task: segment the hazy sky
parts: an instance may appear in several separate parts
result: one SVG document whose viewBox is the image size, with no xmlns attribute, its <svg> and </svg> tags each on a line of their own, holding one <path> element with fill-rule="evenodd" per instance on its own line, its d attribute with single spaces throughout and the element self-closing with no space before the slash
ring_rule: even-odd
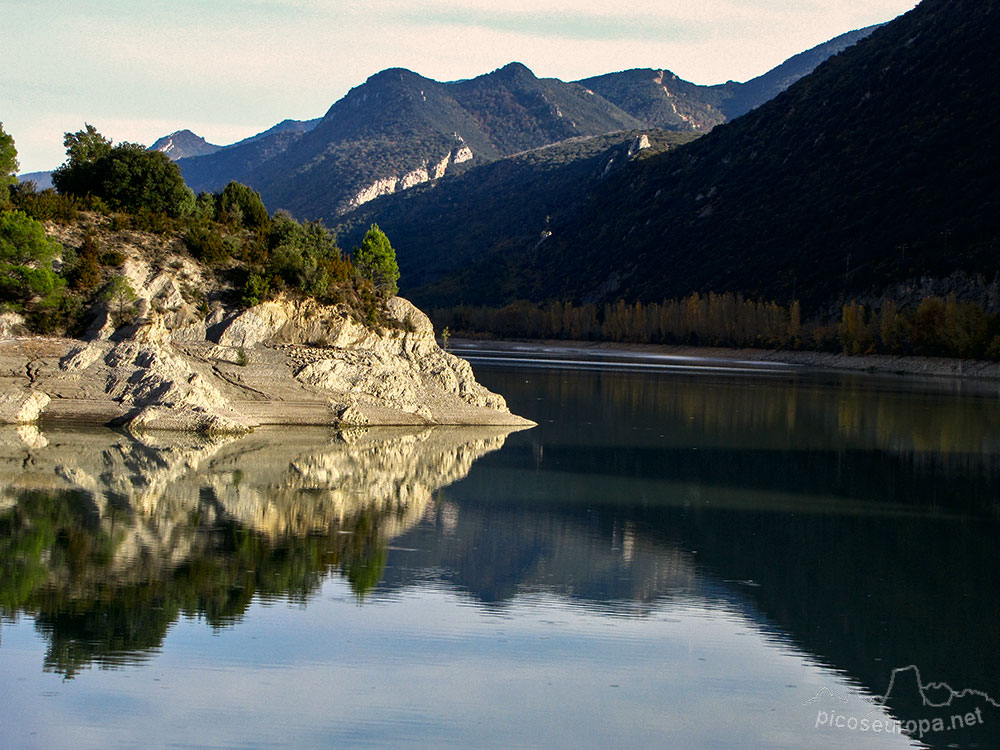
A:
<svg viewBox="0 0 1000 750">
<path fill-rule="evenodd" d="M 667 68 L 688 80 L 705 84 L 754 78 L 792 55 L 849 30 L 890 19 L 913 8 L 917 0 L 665 0 L 631 4 L 615 0 L 455 0 L 364 0 L 2 0 L 4 62 L 0 66 L 0 122 L 16 142 L 22 172 L 52 169 L 63 161 L 62 135 L 92 122 L 106 137 L 149 144 L 162 135 L 187 127 L 213 143 L 226 144 L 261 131 L 285 118 L 306 119 L 323 115 L 333 102 L 374 73 L 388 67 L 405 67 L 436 80 L 468 79 L 517 59 L 539 75 L 570 80 L 634 67 Z"/>
</svg>

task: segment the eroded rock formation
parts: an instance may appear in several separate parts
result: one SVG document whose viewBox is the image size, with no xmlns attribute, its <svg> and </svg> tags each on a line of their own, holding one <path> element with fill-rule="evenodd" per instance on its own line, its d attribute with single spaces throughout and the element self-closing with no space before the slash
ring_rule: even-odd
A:
<svg viewBox="0 0 1000 750">
<path fill-rule="evenodd" d="M 387 326 L 372 328 L 356 321 L 344 305 L 323 305 L 308 299 L 279 298 L 248 309 L 227 310 L 217 304 L 205 314 L 189 301 L 183 285 L 203 283 L 196 265 L 179 261 L 153 264 L 131 256 L 122 266 L 131 286 L 138 292 L 135 322 L 115 326 L 115 315 L 107 308 L 96 317 L 86 340 L 10 336 L 0 339 L 0 423 L 27 424 L 39 419 L 122 425 L 135 429 L 175 429 L 238 434 L 266 424 L 330 425 L 531 424 L 510 413 L 503 398 L 478 385 L 468 363 L 438 348 L 430 319 L 406 300 L 394 297 L 386 302 Z"/>
</svg>

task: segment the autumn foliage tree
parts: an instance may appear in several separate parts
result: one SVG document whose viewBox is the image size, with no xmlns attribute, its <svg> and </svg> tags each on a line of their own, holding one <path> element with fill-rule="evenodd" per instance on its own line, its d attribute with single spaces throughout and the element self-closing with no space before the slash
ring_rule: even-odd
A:
<svg viewBox="0 0 1000 750">
<path fill-rule="evenodd" d="M 602 306 L 555 301 L 543 306 L 523 300 L 498 308 L 463 306 L 433 310 L 431 316 L 437 326 L 467 334 L 484 334 L 513 338 L 549 338 L 639 343 L 751 347 L 842 351 L 849 355 L 894 354 L 1000 359 L 1000 320 L 975 303 L 961 302 L 955 296 L 926 298 L 917 306 L 904 309 L 891 299 L 872 309 L 853 301 L 843 305 L 839 321 L 815 320 L 804 322 L 798 300 L 788 305 L 731 294 L 693 293 L 687 297 L 651 303 L 617 301 Z"/>
</svg>

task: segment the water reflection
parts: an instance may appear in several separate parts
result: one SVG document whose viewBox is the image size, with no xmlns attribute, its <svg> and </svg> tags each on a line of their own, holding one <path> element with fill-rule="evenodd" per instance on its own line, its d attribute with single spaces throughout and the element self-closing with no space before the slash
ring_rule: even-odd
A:
<svg viewBox="0 0 1000 750">
<path fill-rule="evenodd" d="M 357 744 L 430 737 L 460 745 L 481 744 L 483 718 L 505 739 L 513 709 L 526 718 L 522 744 L 588 743 L 597 731 L 591 713 L 613 704 L 618 722 L 606 736 L 649 745 L 683 726 L 682 746 L 808 747 L 915 746 L 902 736 L 875 739 L 812 726 L 820 710 L 870 711 L 882 719 L 936 717 L 907 665 L 916 665 L 923 679 L 1000 696 L 1000 554 L 996 545 L 1000 500 L 1000 405 L 987 387 L 952 394 L 947 384 L 800 373 L 780 378 L 479 367 L 477 377 L 540 426 L 524 432 L 464 430 L 328 432 L 277 431 L 229 441 L 11 429 L 0 436 L 0 603 L 6 616 L 28 615 L 46 639 L 45 668 L 71 677 L 85 666 L 135 663 L 163 649 L 168 628 L 189 615 L 244 639 L 255 627 L 253 603 L 282 600 L 309 604 L 313 616 L 283 623 L 282 649 L 302 648 L 309 669 L 282 674 L 288 686 L 310 678 L 316 690 L 331 690 L 330 670 L 348 674 L 334 704 L 352 705 L 371 721 L 305 744 L 327 747 L 332 736 Z M 984 725 L 922 738 L 923 745 L 999 746 L 1000 710 L 968 694 L 947 707 L 945 714 L 982 710 Z M 378 682 L 383 702 L 368 703 L 353 686 Z M 895 673 L 899 679 L 883 707 L 870 700 L 886 693 Z M 426 693 L 422 714 L 406 713 Z M 452 721 L 464 711 L 465 731 Z"/>
<path fill-rule="evenodd" d="M 167 433 L 141 437 L 118 432 L 45 432 L 3 429 L 0 459 L 0 606 L 6 617 L 29 613 L 50 642 L 44 668 L 70 676 L 91 662 L 106 666 L 138 661 L 161 645 L 168 627 L 182 615 L 203 617 L 214 629 L 239 621 L 255 597 L 306 601 L 331 570 L 344 575 L 359 598 L 371 590 L 382 575 L 389 541 L 417 523 L 441 487 L 465 476 L 476 459 L 501 447 L 510 429 L 362 430 L 334 433 L 316 430 L 260 431 L 248 437 L 207 439 Z"/>
<path fill-rule="evenodd" d="M 948 382 L 817 375 L 775 380 L 633 376 L 557 371 L 526 372 L 482 368 L 476 373 L 489 387 L 504 389 L 511 407 L 541 423 L 539 429 L 516 438 L 494 461 L 511 491 L 505 492 L 476 483 L 480 473 L 443 495 L 469 514 L 492 514 L 504 503 L 525 515 L 534 511 L 513 497 L 544 496 L 563 500 L 559 518 L 596 531 L 608 557 L 617 549 L 624 566 L 624 531 L 656 548 L 688 551 L 693 558 L 698 590 L 729 602 L 779 640 L 844 674 L 868 696 L 885 695 L 896 669 L 917 665 L 926 682 L 945 682 L 957 691 L 976 688 L 1000 700 L 1000 577 L 1000 550 L 995 542 L 1000 526 L 1000 405 L 990 385 L 970 387 L 957 398 Z M 912 681 L 899 680 L 887 702 L 898 717 L 931 718 L 982 708 L 990 721 L 958 733 L 922 737 L 932 747 L 979 742 L 991 747 L 1000 741 L 1000 712 L 994 704 L 969 695 L 936 709 Z M 495 592 L 469 579 L 468 566 L 462 566 L 471 595 L 490 600 Z M 497 525 L 466 518 L 469 528 L 491 529 Z M 566 424 L 566 413 L 581 413 L 583 426 Z M 586 569 L 594 554 L 578 555 L 577 570 Z M 534 569 L 522 585 L 529 589 L 541 582 Z M 572 591 L 579 596 L 585 588 L 576 577 Z M 539 572 L 545 544 L 536 544 Z"/>
<path fill-rule="evenodd" d="M 942 508 L 942 502 L 963 512 L 973 504 L 990 517 L 1000 518 L 1000 391 L 998 384 L 799 372 L 764 379 L 714 375 L 665 377 L 647 373 L 585 372 L 559 369 L 524 371 L 479 367 L 494 388 L 503 388 L 509 402 L 542 426 L 517 444 L 545 471 L 589 472 L 601 476 L 630 476 L 731 488 L 729 503 L 768 501 L 801 510 L 802 498 L 842 498 L 843 502 L 873 502 L 876 512 L 889 512 L 892 506 Z M 528 456 L 514 457 L 509 449 L 504 456 L 523 465 Z M 927 492 L 926 482 L 932 482 L 936 494 Z"/>
</svg>

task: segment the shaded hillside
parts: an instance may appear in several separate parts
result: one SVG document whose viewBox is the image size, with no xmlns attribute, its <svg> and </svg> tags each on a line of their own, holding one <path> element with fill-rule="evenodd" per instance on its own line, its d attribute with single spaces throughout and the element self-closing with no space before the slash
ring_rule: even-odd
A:
<svg viewBox="0 0 1000 750">
<path fill-rule="evenodd" d="M 252 170 L 264 163 L 277 157 L 299 138 L 318 124 L 319 119 L 304 121 L 286 119 L 269 129 L 208 154 L 178 160 L 178 165 L 181 169 L 187 184 L 196 192 L 220 190 L 232 180 L 245 183 Z"/>
<path fill-rule="evenodd" d="M 705 132 L 726 121 L 726 117 L 721 108 L 722 102 L 726 94 L 722 87 L 703 86 L 683 80 L 668 70 L 632 69 L 582 80 L 578 82 L 653 127 Z M 737 87 L 743 84 L 729 84 Z"/>
<path fill-rule="evenodd" d="M 704 133 L 732 116 L 727 108 L 731 99 L 735 106 L 755 106 L 863 33 L 855 31 L 794 58 L 755 82 L 702 87 L 679 79 L 668 71 L 634 70 L 568 83 L 555 79 L 539 79 L 526 66 L 515 62 L 473 79 L 441 83 L 400 68 L 380 71 L 332 105 L 322 120 L 303 123 L 288 121 L 260 135 L 224 149 L 221 154 L 184 160 L 181 165 L 189 185 L 196 190 L 217 190 L 233 179 L 258 188 L 271 210 L 285 209 L 302 218 L 332 219 L 382 195 L 394 193 L 510 155 L 572 138 L 652 127 Z"/>
<path fill-rule="evenodd" d="M 52 176 L 52 171 L 40 171 L 36 172 L 24 173 L 18 175 L 18 179 L 20 183 L 29 182 L 34 182 L 37 189 L 42 190 L 53 187 Z"/>
<path fill-rule="evenodd" d="M 926 0 L 920 6 L 824 64 L 775 99 L 674 153 L 645 160 L 610 180 L 580 208 L 557 225 L 543 249 L 507 259 L 506 267 L 518 269 L 518 281 L 482 287 L 496 303 L 519 297 L 587 300 L 679 297 L 695 290 L 735 291 L 785 300 L 794 294 L 807 302 L 821 303 L 930 276 L 944 278 L 959 270 L 992 278 L 998 272 L 997 247 L 1000 242 L 1000 188 L 994 178 L 998 167 L 997 133 L 1000 105 L 993 49 L 1000 30 L 996 0 Z M 502 272 L 493 263 L 451 281 L 455 288 Z"/>
<path fill-rule="evenodd" d="M 721 108 L 727 119 L 734 119 L 772 99 L 796 82 L 810 73 L 824 61 L 872 34 L 882 24 L 878 24 L 846 33 L 794 56 L 762 75 L 743 83 L 728 82 L 716 88 L 722 90 Z"/>
<path fill-rule="evenodd" d="M 487 254 L 502 257 L 509 251 L 544 243 L 549 225 L 572 206 L 584 200 L 590 191 L 637 156 L 661 152 L 690 140 L 695 135 L 666 131 L 629 131 L 609 135 L 575 139 L 476 167 L 461 175 L 377 199 L 344 216 L 336 227 L 340 241 L 348 248 L 358 244 L 371 223 L 375 222 L 394 239 L 404 289 L 421 297 L 423 287 L 441 277 L 464 268 Z"/>
<path fill-rule="evenodd" d="M 266 130 L 237 142 L 231 146 L 240 146 L 264 139 L 270 136 L 281 133 L 298 133 L 300 134 L 308 132 L 317 126 L 322 118 L 314 118 L 309 120 L 304 120 L 286 119 Z"/>
<path fill-rule="evenodd" d="M 288 130 L 246 140 L 204 156 L 180 159 L 178 163 L 187 185 L 196 192 L 219 190 L 231 181 L 247 183 L 254 169 L 280 155 L 302 136 L 301 132 Z"/>
<path fill-rule="evenodd" d="M 393 69 L 377 73 L 333 105 L 318 125 L 277 160 L 261 166 L 248 178 L 271 208 L 283 208 L 301 216 L 325 216 L 343 211 L 363 190 L 379 180 L 400 179 L 418 169 L 430 170 L 443 161 L 447 167 L 456 161 L 461 148 L 468 145 L 477 157 L 495 158 L 496 152 L 472 119 L 445 90 L 443 85 L 407 70 Z"/>
<path fill-rule="evenodd" d="M 499 154 L 504 156 L 582 135 L 592 135 L 642 127 L 646 125 L 614 105 L 588 92 L 576 84 L 565 83 L 557 79 L 539 79 L 523 64 L 514 62 L 488 75 L 446 85 L 454 90 L 455 98 L 477 123 Z"/>
</svg>

